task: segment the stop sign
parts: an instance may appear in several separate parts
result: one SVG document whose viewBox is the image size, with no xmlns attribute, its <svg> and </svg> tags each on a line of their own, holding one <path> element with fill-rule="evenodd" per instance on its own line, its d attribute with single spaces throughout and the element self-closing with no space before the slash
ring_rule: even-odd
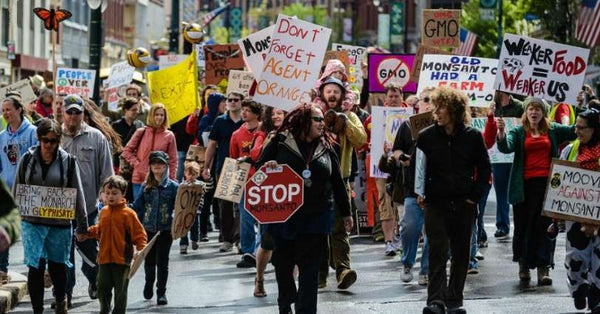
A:
<svg viewBox="0 0 600 314">
<path fill-rule="evenodd" d="M 247 211 L 251 215 L 261 224 L 276 223 L 281 223 L 286 221 L 303 205 L 304 199 L 304 184 L 303 179 L 286 164 L 282 164 L 277 167 L 272 169 L 264 166 L 259 169 L 246 184 L 245 189 L 245 201 L 244 206 Z"/>
</svg>

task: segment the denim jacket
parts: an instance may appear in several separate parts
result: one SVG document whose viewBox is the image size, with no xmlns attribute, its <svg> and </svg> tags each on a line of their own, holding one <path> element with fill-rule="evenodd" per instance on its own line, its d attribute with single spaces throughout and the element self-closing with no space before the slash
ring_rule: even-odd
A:
<svg viewBox="0 0 600 314">
<path fill-rule="evenodd" d="M 159 186 L 153 187 L 147 191 L 145 182 L 141 186 L 141 193 L 134 202 L 132 207 L 136 212 L 139 219 L 147 232 L 170 231 L 171 229 L 173 213 L 178 187 L 178 183 L 170 179 L 168 169 L 166 169 Z"/>
</svg>

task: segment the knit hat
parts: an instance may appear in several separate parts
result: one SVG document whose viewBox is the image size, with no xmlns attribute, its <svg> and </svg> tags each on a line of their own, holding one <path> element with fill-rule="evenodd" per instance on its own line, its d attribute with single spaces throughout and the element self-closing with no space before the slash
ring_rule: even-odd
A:
<svg viewBox="0 0 600 314">
<path fill-rule="evenodd" d="M 540 104 L 543 112 L 544 116 L 548 116 L 549 110 L 550 110 L 550 106 L 546 101 L 546 100 L 536 97 L 528 97 L 524 100 L 523 105 L 524 109 L 526 112 L 529 106 L 529 105 L 535 103 Z"/>
<path fill-rule="evenodd" d="M 149 159 L 151 164 L 153 162 L 151 161 L 157 160 L 163 162 L 164 164 L 168 164 L 169 158 L 169 157 L 165 152 L 161 151 L 155 151 L 151 152 Z"/>
</svg>

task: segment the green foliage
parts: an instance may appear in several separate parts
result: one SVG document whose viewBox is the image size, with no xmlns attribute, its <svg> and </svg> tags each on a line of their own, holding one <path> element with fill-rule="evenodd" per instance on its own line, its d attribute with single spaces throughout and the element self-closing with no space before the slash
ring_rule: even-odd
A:
<svg viewBox="0 0 600 314">
<path fill-rule="evenodd" d="M 304 5 L 300 3 L 294 3 L 287 6 L 282 9 L 281 13 L 290 16 L 295 16 L 302 20 L 306 20 L 319 25 L 328 26 L 328 22 L 327 11 L 324 7 L 318 6 L 314 6 Z"/>
</svg>

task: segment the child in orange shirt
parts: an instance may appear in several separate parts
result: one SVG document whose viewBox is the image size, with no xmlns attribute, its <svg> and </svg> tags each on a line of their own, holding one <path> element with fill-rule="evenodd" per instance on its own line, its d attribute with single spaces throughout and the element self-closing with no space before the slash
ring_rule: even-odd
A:
<svg viewBox="0 0 600 314">
<path fill-rule="evenodd" d="M 134 256 L 133 246 L 135 245 L 138 252 L 146 246 L 147 240 L 146 232 L 138 218 L 136 212 L 127 206 L 124 196 L 127 188 L 127 182 L 121 176 L 113 175 L 105 180 L 102 187 L 104 201 L 106 205 L 100 212 L 98 224 L 88 228 L 88 237 L 99 239 L 99 252 L 98 257 L 99 271 L 97 277 L 98 298 L 100 305 L 100 313 L 110 313 L 111 303 L 111 295 L 113 288 L 115 306 L 112 313 L 125 313 L 127 306 L 127 293 L 130 265 Z"/>
</svg>

